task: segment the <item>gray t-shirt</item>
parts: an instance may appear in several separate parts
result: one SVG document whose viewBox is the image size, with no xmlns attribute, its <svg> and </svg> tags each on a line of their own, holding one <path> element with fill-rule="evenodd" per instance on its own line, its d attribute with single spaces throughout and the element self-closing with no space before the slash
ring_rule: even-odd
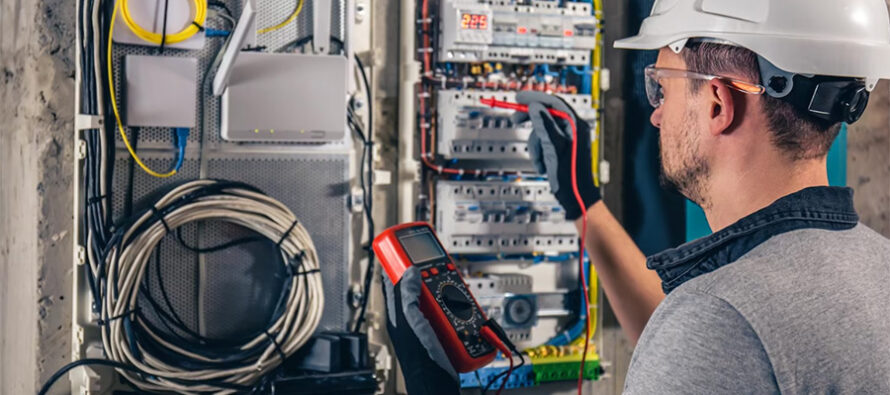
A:
<svg viewBox="0 0 890 395">
<path fill-rule="evenodd" d="M 656 310 L 647 325 L 634 353 L 625 386 L 626 394 L 756 394 L 865 393 L 890 394 L 890 241 L 861 224 L 852 229 L 841 231 L 810 229 L 797 230 L 773 236 L 732 263 L 687 281 L 671 292 Z"/>
</svg>

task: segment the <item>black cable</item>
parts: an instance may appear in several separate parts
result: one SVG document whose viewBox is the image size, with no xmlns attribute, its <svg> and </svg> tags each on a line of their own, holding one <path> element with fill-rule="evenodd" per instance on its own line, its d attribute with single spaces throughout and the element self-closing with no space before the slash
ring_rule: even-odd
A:
<svg viewBox="0 0 890 395">
<path fill-rule="evenodd" d="M 135 167 L 135 159 L 131 156 L 128 160 L 127 187 L 125 193 L 125 199 L 124 212 L 126 217 L 132 216 L 133 205 L 134 179 L 136 170 Z M 130 127 L 130 133 L 131 143 L 134 151 L 138 149 L 140 129 L 139 127 Z"/>
<path fill-rule="evenodd" d="M 103 359 L 87 358 L 71 362 L 54 373 L 44 384 L 38 392 L 38 395 L 44 395 L 48 393 L 54 383 L 71 370 L 78 367 L 86 365 L 92 365 L 107 366 L 143 375 L 147 375 L 147 373 L 133 366 L 114 361 Z M 172 382 L 205 384 L 237 391 L 250 391 L 253 387 L 232 384 L 228 383 L 209 380 L 197 382 L 186 380 L 170 378 L 163 378 Z"/>
<path fill-rule="evenodd" d="M 216 0 L 210 0 L 206 3 L 211 7 L 216 7 L 221 9 L 225 11 L 229 17 L 233 17 L 234 14 L 233 14 L 231 10 L 224 2 Z"/>
<path fill-rule="evenodd" d="M 500 373 L 491 378 L 491 379 L 485 386 L 482 390 L 481 392 L 483 395 L 487 393 L 487 392 L 495 382 L 497 382 L 499 379 L 507 374 L 508 370 L 505 370 Z"/>
<path fill-rule="evenodd" d="M 364 199 L 366 203 L 365 211 L 368 224 L 369 239 L 366 247 L 368 258 L 368 262 L 364 277 L 363 294 L 359 316 L 353 329 L 354 333 L 360 330 L 365 318 L 368 303 L 370 296 L 371 282 L 373 277 L 374 263 L 374 252 L 372 246 L 372 241 L 375 236 L 375 227 L 373 219 L 373 164 L 374 160 L 373 143 L 373 104 L 369 80 L 364 66 L 359 57 L 355 54 L 354 58 L 359 69 L 365 89 L 368 106 L 368 123 L 367 140 L 363 148 L 362 163 L 367 165 L 367 177 L 368 181 L 367 194 Z M 367 152 L 367 162 L 364 160 Z M 364 174 L 362 182 L 364 185 Z"/>
<path fill-rule="evenodd" d="M 210 247 L 198 247 L 189 245 L 182 237 L 181 227 L 176 230 L 176 238 L 179 244 L 184 248 L 190 251 L 201 254 L 206 253 L 213 253 L 235 247 L 240 245 L 266 241 L 270 241 L 266 238 L 261 236 L 253 236 L 237 239 L 214 246 Z"/>
<path fill-rule="evenodd" d="M 162 55 L 165 49 L 167 36 L 167 32 L 168 8 L 169 0 L 165 0 L 164 5 L 164 11 L 162 27 L 162 36 L 159 50 Z"/>
<path fill-rule="evenodd" d="M 101 359 L 79 359 L 81 360 L 74 361 L 66 365 L 53 374 L 43 385 L 38 392 L 38 395 L 44 395 L 48 393 L 54 383 L 60 379 L 64 375 L 71 370 L 80 366 L 87 365 L 95 365 L 108 366 L 136 373 L 142 373 L 139 369 L 125 364 L 113 361 Z"/>
</svg>

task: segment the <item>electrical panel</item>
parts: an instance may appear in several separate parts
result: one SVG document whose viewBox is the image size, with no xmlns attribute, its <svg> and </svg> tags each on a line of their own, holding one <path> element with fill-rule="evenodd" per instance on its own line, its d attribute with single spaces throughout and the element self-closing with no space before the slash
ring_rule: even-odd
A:
<svg viewBox="0 0 890 395">
<path fill-rule="evenodd" d="M 282 391 L 373 393 L 393 374 L 390 354 L 379 331 L 380 318 L 369 314 L 374 261 L 365 245 L 373 235 L 372 198 L 376 135 L 371 124 L 372 74 L 360 61 L 370 50 L 370 18 L 355 19 L 356 1 L 288 0 L 98 0 L 77 0 L 75 163 L 74 251 L 72 262 L 71 363 L 48 383 L 49 393 L 106 394 L 121 392 L 156 393 L 268 393 Z"/>
<path fill-rule="evenodd" d="M 572 65 L 589 65 L 591 58 L 590 53 L 595 47 L 597 26 L 597 20 L 592 14 L 591 3 L 567 2 L 565 6 L 559 6 L 562 2 L 555 0 L 532 1 L 524 4 L 518 1 L 490 1 L 478 2 L 463 0 L 442 1 L 441 12 L 441 27 L 442 41 L 439 53 L 442 61 L 463 62 L 478 62 L 491 61 L 525 63 L 556 63 Z"/>
<path fill-rule="evenodd" d="M 538 174 L 527 145 L 533 132 L 531 121 L 517 122 L 512 111 L 484 105 L 482 99 L 516 102 L 520 91 L 536 91 L 560 97 L 591 130 L 591 149 L 592 167 L 597 182 L 601 181 L 600 167 L 607 167 L 601 157 L 602 125 L 602 59 L 601 2 L 546 0 L 443 0 L 438 2 L 418 1 L 415 16 L 416 58 L 421 66 L 414 104 L 402 111 L 415 111 L 416 128 L 402 138 L 418 141 L 422 167 L 413 220 L 430 221 L 463 273 L 481 308 L 504 329 L 510 339 L 528 353 L 530 370 L 504 379 L 497 375 L 508 369 L 503 358 L 474 374 L 461 374 L 461 387 L 486 387 L 504 382 L 507 388 L 541 385 L 545 382 L 576 379 L 583 360 L 585 379 L 596 379 L 600 373 L 595 345 L 585 354 L 583 345 L 596 343 L 584 333 L 586 320 L 595 321 L 597 291 L 592 292 L 590 309 L 585 311 L 581 281 L 596 289 L 596 281 L 583 275 L 579 267 L 589 265 L 579 254 L 578 230 L 554 197 L 545 174 Z"/>
<path fill-rule="evenodd" d="M 485 387 L 502 380 L 508 388 L 576 379 L 580 366 L 585 379 L 596 379 L 602 375 L 594 337 L 582 330 L 598 313 L 595 275 L 586 276 L 576 227 L 552 194 L 546 175 L 538 174 L 529 154 L 530 122 L 515 123 L 511 112 L 481 105 L 483 97 L 514 102 L 519 91 L 535 91 L 560 96 L 591 129 L 592 173 L 601 182 L 602 102 L 602 2 L 558 0 L 402 0 L 402 50 L 403 89 L 400 96 L 399 151 L 375 140 L 372 119 L 376 103 L 362 59 L 374 61 L 369 1 L 271 0 L 177 1 L 77 0 L 78 17 L 75 233 L 72 359 L 103 358 L 134 367 L 135 371 L 80 365 L 71 374 L 71 393 L 109 393 L 129 383 L 144 391 L 269 393 L 277 382 L 305 390 L 392 389 L 396 370 L 380 331 L 385 314 L 366 314 L 375 277 L 373 257 L 365 241 L 374 236 L 374 195 L 398 198 L 399 222 L 430 221 L 487 315 L 499 323 L 529 362 L 503 378 L 508 362 L 501 358 L 477 373 L 459 377 L 463 387 Z M 368 348 L 373 365 L 335 372 L 333 346 Z M 289 369 L 275 369 L 283 361 L 302 355 L 313 358 L 302 365 L 332 370 L 315 375 L 282 377 Z M 398 185 L 388 186 L 375 158 L 390 155 L 384 163 L 399 163 Z M 233 353 L 200 348 L 217 339 L 236 339 Z M 370 345 L 342 333 L 370 332 Z M 129 293 L 107 290 L 118 279 Z M 123 297 L 132 297 L 140 306 L 131 310 Z M 584 281 L 594 289 L 588 296 L 579 289 Z M 134 373 L 150 365 L 152 374 Z M 379 74 L 397 69 L 389 64 Z"/>
</svg>

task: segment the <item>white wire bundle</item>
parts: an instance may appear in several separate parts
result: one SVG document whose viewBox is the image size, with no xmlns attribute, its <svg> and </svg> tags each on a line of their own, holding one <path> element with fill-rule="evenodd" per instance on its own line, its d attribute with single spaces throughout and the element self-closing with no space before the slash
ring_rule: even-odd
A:
<svg viewBox="0 0 890 395">
<path fill-rule="evenodd" d="M 233 184 L 210 180 L 196 180 L 174 189 L 155 204 L 156 211 L 147 211 L 126 229 L 121 243 L 115 244 L 106 257 L 103 274 L 107 280 L 102 307 L 102 339 L 108 359 L 131 365 L 145 373 L 141 375 L 119 370 L 121 374 L 144 390 L 163 390 L 187 393 L 203 392 L 234 393 L 239 391 L 217 383 L 249 386 L 281 363 L 281 352 L 289 356 L 308 340 L 319 324 L 324 302 L 316 249 L 308 233 L 285 205 L 261 193 Z M 206 220 L 224 221 L 250 229 L 276 243 L 281 240 L 279 250 L 286 265 L 296 257 L 302 257 L 302 263 L 290 279 L 290 288 L 283 312 L 265 333 L 237 347 L 242 351 L 267 343 L 263 351 L 246 359 L 238 366 L 187 370 L 167 364 L 137 342 L 130 345 L 133 338 L 127 336 L 122 316 L 132 317 L 132 325 L 137 326 L 169 351 L 185 359 L 211 363 L 220 361 L 179 347 L 165 340 L 163 334 L 155 333 L 134 312 L 147 264 L 155 248 L 168 232 L 191 222 Z M 131 349 L 138 348 L 141 359 L 134 356 Z"/>
</svg>

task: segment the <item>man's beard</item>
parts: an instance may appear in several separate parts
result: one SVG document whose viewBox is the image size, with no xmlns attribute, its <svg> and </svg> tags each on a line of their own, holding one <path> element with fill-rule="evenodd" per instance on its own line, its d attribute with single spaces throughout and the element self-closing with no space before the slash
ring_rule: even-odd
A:
<svg viewBox="0 0 890 395">
<path fill-rule="evenodd" d="M 682 130 L 683 134 L 671 150 L 674 168 L 674 173 L 669 173 L 666 168 L 664 154 L 665 148 L 662 143 L 663 139 L 659 138 L 660 171 L 660 182 L 663 188 L 674 189 L 703 208 L 708 205 L 705 192 L 705 185 L 710 173 L 710 166 L 701 153 L 697 136 L 697 126 L 691 113 L 684 115 Z"/>
</svg>

